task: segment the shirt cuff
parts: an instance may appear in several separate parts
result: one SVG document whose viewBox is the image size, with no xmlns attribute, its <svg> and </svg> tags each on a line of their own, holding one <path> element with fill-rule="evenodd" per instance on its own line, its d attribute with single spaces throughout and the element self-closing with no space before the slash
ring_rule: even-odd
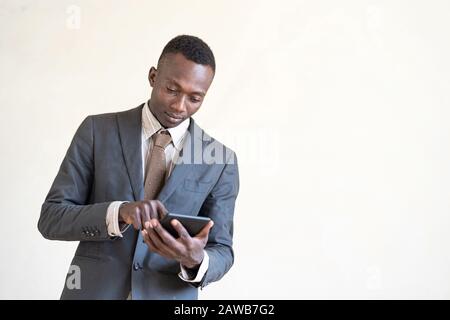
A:
<svg viewBox="0 0 450 320">
<path fill-rule="evenodd" d="M 184 266 L 180 264 L 181 270 L 181 271 L 178 275 L 183 281 L 190 282 L 200 282 L 203 278 L 207 271 L 209 266 L 209 257 L 206 251 L 204 249 L 204 257 L 202 262 L 195 277 L 194 277 L 188 273 L 188 272 Z"/>
<path fill-rule="evenodd" d="M 114 201 L 107 207 L 106 223 L 108 234 L 109 236 L 114 237 L 118 236 L 119 237 L 123 237 L 122 233 L 128 229 L 129 225 L 125 225 L 127 226 L 122 230 L 120 229 L 119 222 L 119 211 L 120 207 L 123 203 L 127 203 L 127 201 Z"/>
</svg>

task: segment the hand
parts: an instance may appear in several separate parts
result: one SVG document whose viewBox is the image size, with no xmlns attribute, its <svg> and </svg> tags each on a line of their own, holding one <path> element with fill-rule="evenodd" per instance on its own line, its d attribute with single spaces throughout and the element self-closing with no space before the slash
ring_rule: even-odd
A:
<svg viewBox="0 0 450 320">
<path fill-rule="evenodd" d="M 152 218 L 150 222 L 145 222 L 145 229 L 141 231 L 145 242 L 151 251 L 157 253 L 162 256 L 170 259 L 174 259 L 181 263 L 184 267 L 192 269 L 198 267 L 203 260 L 204 254 L 203 250 L 207 243 L 210 230 L 214 224 L 211 220 L 198 234 L 193 237 L 191 237 L 185 228 L 178 220 L 174 219 L 170 222 L 179 235 L 179 238 L 176 239 L 162 227 L 158 220 Z"/>
<path fill-rule="evenodd" d="M 141 201 L 126 203 L 121 206 L 119 210 L 119 222 L 124 222 L 127 224 L 131 224 L 137 230 L 143 230 L 145 222 L 149 222 L 151 218 L 152 219 L 161 219 L 168 212 L 160 200 L 145 200 Z"/>
</svg>

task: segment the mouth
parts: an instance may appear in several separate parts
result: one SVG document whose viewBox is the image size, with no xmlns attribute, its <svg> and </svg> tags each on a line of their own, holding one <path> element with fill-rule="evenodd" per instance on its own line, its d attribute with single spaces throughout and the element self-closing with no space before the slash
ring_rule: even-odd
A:
<svg viewBox="0 0 450 320">
<path fill-rule="evenodd" d="M 165 114 L 167 118 L 170 121 L 168 122 L 174 123 L 178 123 L 182 121 L 183 119 L 183 117 L 177 116 L 167 112 L 165 112 Z"/>
</svg>

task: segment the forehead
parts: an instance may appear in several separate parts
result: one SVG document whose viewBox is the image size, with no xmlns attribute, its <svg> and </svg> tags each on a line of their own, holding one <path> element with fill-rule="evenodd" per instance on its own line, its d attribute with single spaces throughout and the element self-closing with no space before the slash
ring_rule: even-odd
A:
<svg viewBox="0 0 450 320">
<path fill-rule="evenodd" d="M 211 67 L 209 66 L 198 64 L 185 58 L 182 54 L 178 53 L 176 54 L 168 54 L 164 56 L 158 69 L 158 72 L 162 79 L 162 81 L 169 82 L 174 82 L 188 91 L 202 91 L 206 92 L 212 82 L 214 75 Z"/>
</svg>

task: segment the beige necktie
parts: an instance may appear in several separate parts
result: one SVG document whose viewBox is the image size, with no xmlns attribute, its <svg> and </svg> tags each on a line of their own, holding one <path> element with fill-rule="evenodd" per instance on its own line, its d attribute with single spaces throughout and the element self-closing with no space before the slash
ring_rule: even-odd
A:
<svg viewBox="0 0 450 320">
<path fill-rule="evenodd" d="M 147 158 L 146 169 L 146 173 L 144 189 L 144 195 L 145 199 L 152 200 L 156 198 L 164 185 L 165 181 L 166 169 L 166 162 L 165 149 L 172 140 L 170 133 L 166 130 L 161 129 L 152 136 L 153 142 L 153 146 L 151 152 Z"/>
</svg>

